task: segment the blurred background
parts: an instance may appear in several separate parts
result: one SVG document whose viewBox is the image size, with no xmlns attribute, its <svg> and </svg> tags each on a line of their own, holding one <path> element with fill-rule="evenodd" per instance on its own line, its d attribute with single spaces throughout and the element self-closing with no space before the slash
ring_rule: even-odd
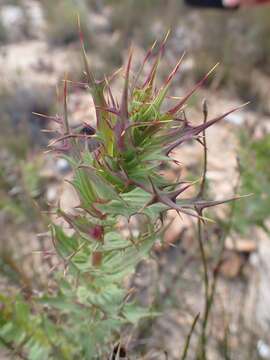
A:
<svg viewBox="0 0 270 360">
<path fill-rule="evenodd" d="M 230 206 L 221 206 L 208 214 L 216 221 L 208 226 L 204 234 L 207 257 L 210 265 L 224 236 L 225 242 L 219 280 L 209 327 L 209 359 L 270 359 L 270 241 L 269 237 L 270 189 L 270 5 L 243 8 L 238 10 L 191 9 L 180 0 L 0 0 L 0 292 L 27 291 L 34 288 L 41 289 L 48 280 L 51 264 L 39 252 L 49 250 L 51 245 L 46 235 L 48 218 L 43 214 L 61 198 L 61 205 L 66 208 L 73 206 L 71 190 L 62 181 L 70 173 L 66 162 L 44 152 L 51 134 L 40 130 L 50 126 L 46 119 L 34 114 L 39 113 L 51 115 L 61 114 L 61 97 L 56 89 L 61 87 L 64 76 L 73 81 L 84 82 L 76 17 L 79 13 L 90 63 L 97 78 L 107 77 L 124 64 L 130 45 L 134 51 L 134 70 L 142 60 L 146 51 L 155 40 L 160 41 L 166 32 L 171 29 L 160 69 L 160 80 L 170 72 L 185 50 L 186 54 L 181 68 L 173 83 L 173 96 L 181 96 L 206 74 L 216 63 L 221 63 L 214 74 L 192 98 L 186 113 L 190 121 L 202 121 L 202 99 L 207 99 L 210 117 L 223 113 L 238 105 L 250 101 L 245 108 L 231 115 L 207 131 L 208 160 L 207 193 L 210 198 L 225 198 L 234 194 L 254 194 Z M 183 345 L 195 315 L 202 310 L 203 302 L 202 269 L 196 237 L 196 226 L 191 219 L 180 219 L 171 213 L 172 225 L 166 233 L 163 247 L 154 251 L 158 260 L 140 264 L 137 276 L 132 280 L 139 289 L 139 301 L 146 305 L 150 304 L 163 315 L 145 323 L 136 331 L 132 351 L 140 358 L 141 354 L 147 354 L 146 359 L 164 359 L 165 351 L 170 359 L 179 359 Z M 94 122 L 94 115 L 90 96 L 84 87 L 77 84 L 69 87 L 69 110 L 71 122 L 75 125 L 83 121 Z M 182 171 L 192 180 L 201 175 L 203 150 L 198 144 L 191 143 L 177 150 L 175 155 L 182 165 Z M 190 346 L 196 346 L 196 330 Z M 119 82 L 115 81 L 114 88 L 118 92 Z M 0 358 L 7 359 L 3 351 Z M 195 359 L 190 350 L 190 359 Z"/>
</svg>

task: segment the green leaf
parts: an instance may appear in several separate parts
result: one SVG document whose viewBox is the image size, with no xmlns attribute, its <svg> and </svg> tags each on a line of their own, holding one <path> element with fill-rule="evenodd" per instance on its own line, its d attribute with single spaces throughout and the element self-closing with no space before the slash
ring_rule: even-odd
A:
<svg viewBox="0 0 270 360">
<path fill-rule="evenodd" d="M 92 204 L 97 198 L 97 194 L 96 194 L 91 182 L 86 173 L 83 169 L 77 169 L 75 172 L 75 177 L 72 183 L 79 194 L 82 201 L 82 205 L 86 207 Z"/>
<path fill-rule="evenodd" d="M 52 233 L 54 240 L 55 238 L 55 243 L 56 249 L 63 257 L 67 257 L 69 256 L 78 250 L 79 244 L 78 239 L 74 236 L 67 236 L 59 225 L 51 225 Z"/>
<path fill-rule="evenodd" d="M 25 304 L 27 303 L 20 301 L 22 300 L 17 300 L 15 304 L 15 308 L 17 321 L 21 323 L 23 326 L 23 324 L 27 324 L 29 320 L 30 314 L 30 310 L 28 304 Z"/>
<path fill-rule="evenodd" d="M 50 348 L 41 346 L 38 342 L 32 341 L 30 340 L 27 344 L 28 349 L 29 347 L 29 355 L 28 353 L 29 360 L 47 360 L 49 357 L 49 349 Z"/>
<path fill-rule="evenodd" d="M 83 170 L 89 181 L 91 180 L 92 187 L 97 195 L 98 199 L 108 200 L 118 199 L 116 200 L 121 200 L 121 199 L 115 190 L 114 187 L 101 176 L 98 174 L 98 170 L 94 168 L 88 166 L 83 168 Z"/>
<path fill-rule="evenodd" d="M 130 246 L 134 246 L 131 243 L 120 234 L 112 231 L 113 232 L 106 233 L 104 239 L 104 245 L 102 246 L 102 250 L 105 251 L 119 250 L 123 249 L 122 250 Z"/>
<path fill-rule="evenodd" d="M 141 307 L 133 303 L 127 303 L 124 308 L 122 312 L 123 315 L 128 321 L 129 322 L 135 325 L 139 322 L 138 321 L 144 318 L 155 317 L 161 314 L 157 312 L 153 312 L 146 308 Z"/>
</svg>

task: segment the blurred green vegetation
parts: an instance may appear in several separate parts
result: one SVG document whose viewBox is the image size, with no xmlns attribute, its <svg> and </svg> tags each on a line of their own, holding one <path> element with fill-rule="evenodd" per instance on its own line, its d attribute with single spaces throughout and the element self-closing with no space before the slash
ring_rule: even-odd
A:
<svg viewBox="0 0 270 360">
<path fill-rule="evenodd" d="M 77 17 L 78 15 L 80 17 L 81 29 L 85 36 L 89 35 L 89 31 L 87 13 L 87 7 L 83 1 L 61 0 L 55 2 L 43 0 L 42 3 L 46 21 L 47 21 L 46 32 L 47 38 L 50 43 L 57 46 L 66 45 L 79 40 Z"/>
<path fill-rule="evenodd" d="M 7 38 L 6 34 L 6 30 L 1 19 L 0 20 L 0 45 L 4 43 L 6 43 Z"/>
<path fill-rule="evenodd" d="M 77 15 L 80 16 L 82 30 L 91 54 L 98 54 L 102 65 L 101 74 L 105 69 L 110 71 L 114 68 L 121 65 L 123 52 L 131 43 L 147 48 L 151 45 L 153 41 L 162 37 L 170 27 L 172 31 L 171 37 L 176 47 L 187 50 L 194 59 L 194 66 L 188 76 L 198 80 L 204 74 L 217 62 L 221 63 L 218 78 L 213 81 L 218 87 L 230 86 L 230 90 L 245 100 L 256 99 L 256 101 L 264 111 L 269 112 L 269 106 L 265 106 L 266 101 L 254 85 L 253 72 L 258 70 L 266 74 L 270 74 L 270 64 L 269 60 L 270 52 L 270 6 L 247 7 L 236 11 L 206 10 L 198 9 L 185 6 L 183 1 L 171 0 L 62 0 L 55 2 L 42 0 L 41 3 L 46 23 L 45 34 L 49 43 L 54 46 L 64 46 L 78 41 Z M 0 20 L 0 42 L 6 42 L 6 30 Z M 2 5 L 15 4 L 24 8 L 23 1 L 5 1 Z"/>
<path fill-rule="evenodd" d="M 22 135 L 17 138 L 17 143 L 14 149 L 12 140 L 8 145 L 6 140 L 4 141 L 5 149 L 2 148 L 0 155 L 0 215 L 5 218 L 11 226 L 26 223 L 32 224 L 36 219 L 40 215 L 34 205 L 34 199 L 38 199 L 42 193 L 44 183 L 39 175 L 44 160 L 38 155 L 23 158 L 23 152 L 26 151 L 25 145 L 22 141 L 20 148 L 18 138 L 24 140 Z M 0 150 L 3 144 L 3 143 L 0 136 Z M 20 153 L 20 149 L 23 151 Z"/>
<path fill-rule="evenodd" d="M 233 95 L 241 98 L 245 101 L 252 100 L 254 106 L 269 114 L 270 110 L 263 93 L 254 82 L 257 76 L 252 76 L 254 71 L 258 71 L 264 74 L 268 75 L 270 71 L 270 6 L 247 7 L 236 11 L 206 10 L 186 7 L 182 2 L 174 0 L 166 1 L 136 1 L 132 0 L 122 1 L 109 1 L 105 2 L 112 7 L 110 18 L 111 30 L 120 32 L 119 51 L 129 45 L 131 41 L 137 43 L 145 48 L 149 47 L 154 40 L 161 37 L 170 28 L 172 32 L 170 48 L 177 47 L 181 50 L 185 49 L 194 58 L 194 66 L 187 76 L 197 81 L 216 63 L 220 61 L 219 73 L 217 77 L 213 77 L 206 85 L 211 85 L 213 81 L 215 86 L 221 88 L 226 87 Z"/>
<path fill-rule="evenodd" d="M 0 119 L 2 127 L 1 146 L 7 148 L 14 153 L 15 157 L 21 158 L 25 158 L 28 149 L 39 148 L 43 145 L 47 145 L 48 137 L 40 131 L 46 124 L 43 119 L 33 113 L 36 113 L 50 114 L 54 106 L 54 97 L 52 89 L 48 87 L 34 84 L 28 85 L 22 83 L 12 84 L 6 85 L 0 84 Z"/>
<path fill-rule="evenodd" d="M 256 106 L 265 110 L 265 104 L 266 100 L 254 82 L 256 76 L 252 76 L 254 71 L 258 71 L 268 75 L 270 70 L 270 63 L 269 59 L 270 53 L 270 6 L 256 6 L 258 7 L 245 8 L 232 12 L 209 10 L 201 13 L 201 20 L 194 24 L 195 28 L 201 35 L 202 41 L 189 50 L 193 53 L 195 60 L 194 72 L 196 80 L 206 73 L 213 64 L 220 61 L 219 74 L 219 78 L 212 80 L 220 87 L 225 87 L 235 95 L 247 100 L 256 101 Z M 269 108 L 265 111 L 269 112 Z"/>
<path fill-rule="evenodd" d="M 112 0 L 106 1 L 112 6 L 111 23 L 112 30 L 117 30 L 121 32 L 124 43 L 128 44 L 131 39 L 137 39 L 141 45 L 149 46 L 157 37 L 152 28 L 151 27 L 160 15 L 162 14 L 162 20 L 166 23 L 166 14 L 168 6 L 167 2 L 163 0 L 156 0 L 158 1 L 150 0 L 146 1 L 140 0 L 122 0 L 118 1 Z M 169 28 L 169 24 L 168 24 L 164 26 Z"/>
<path fill-rule="evenodd" d="M 26 256 L 25 252 L 31 248 L 29 241 L 33 235 L 44 230 L 44 220 L 39 209 L 47 209 L 43 196 L 45 187 L 44 179 L 41 177 L 40 172 L 44 162 L 44 156 L 38 151 L 32 149 L 30 131 L 26 129 L 30 126 L 25 120 L 16 129 L 6 114 L 2 113 L 1 122 L 0 145 L 0 225 L 1 229 L 0 254 L 0 274 L 2 279 L 0 285 L 1 287 L 3 278 L 8 279 L 8 284 L 30 288 L 31 284 L 31 278 L 36 277 L 37 273 L 40 269 L 32 269 L 31 273 L 25 271 L 25 267 L 32 263 L 32 257 L 31 250 Z M 5 291 L 10 291 L 8 287 Z M 27 261 L 24 260 L 27 255 Z M 37 241 L 37 249 L 39 245 Z"/>
<path fill-rule="evenodd" d="M 239 155 L 240 159 L 240 165 L 241 185 L 240 190 L 242 194 L 252 194 L 252 195 L 235 203 L 235 210 L 233 220 L 233 228 L 240 233 L 246 233 L 249 231 L 250 227 L 255 225 L 263 228 L 264 230 L 269 231 L 269 229 L 266 225 L 266 221 L 269 217 L 270 211 L 270 169 L 269 165 L 270 151 L 270 134 L 265 135 L 262 139 L 256 140 L 252 140 L 249 133 L 242 131 L 240 138 L 240 151 Z"/>
</svg>

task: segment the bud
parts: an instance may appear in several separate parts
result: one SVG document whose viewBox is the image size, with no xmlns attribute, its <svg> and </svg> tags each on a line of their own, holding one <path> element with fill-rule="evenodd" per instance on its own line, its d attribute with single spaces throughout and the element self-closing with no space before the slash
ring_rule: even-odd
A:
<svg viewBox="0 0 270 360">
<path fill-rule="evenodd" d="M 89 230 L 89 235 L 95 240 L 99 242 L 102 242 L 104 234 L 104 229 L 103 227 L 99 225 L 96 225 Z"/>
<path fill-rule="evenodd" d="M 102 252 L 98 251 L 94 251 L 92 254 L 92 265 L 96 267 L 100 266 L 100 265 L 102 261 Z"/>
</svg>

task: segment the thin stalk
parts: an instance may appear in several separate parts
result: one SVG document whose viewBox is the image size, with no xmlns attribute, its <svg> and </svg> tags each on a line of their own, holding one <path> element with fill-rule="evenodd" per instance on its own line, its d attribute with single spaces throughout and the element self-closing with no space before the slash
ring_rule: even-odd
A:
<svg viewBox="0 0 270 360">
<path fill-rule="evenodd" d="M 194 331 L 196 325 L 200 315 L 199 312 L 195 317 L 192 324 L 190 331 L 187 337 L 185 345 L 182 356 L 181 355 L 181 360 L 185 360 L 187 355 L 187 354 L 190 344 L 191 337 Z"/>
<path fill-rule="evenodd" d="M 199 192 L 197 196 L 199 198 L 203 197 L 205 189 L 206 182 L 207 166 L 208 161 L 207 152 L 207 151 L 206 130 L 204 129 L 202 133 L 203 134 L 202 143 L 204 150 L 203 169 L 202 179 Z M 203 105 L 203 109 L 204 119 L 203 123 L 205 124 L 207 121 L 208 113 L 207 104 L 207 103 L 204 99 Z"/>
<path fill-rule="evenodd" d="M 217 255 L 217 260 L 214 273 L 213 275 L 213 279 L 210 291 L 207 295 L 207 298 L 205 304 L 205 310 L 202 323 L 202 332 L 200 341 L 200 345 L 198 359 L 206 360 L 206 350 L 207 340 L 206 333 L 210 312 L 213 304 L 216 291 L 217 283 L 219 275 L 219 270 L 222 260 L 223 254 L 225 249 L 225 245 L 226 239 L 231 230 L 235 211 L 235 202 L 233 202 L 229 216 L 229 221 L 227 226 L 223 234 L 221 239 L 221 243 L 218 256 Z M 238 177 L 236 183 L 234 187 L 234 194 L 236 195 L 238 191 L 240 184 L 240 171 L 238 171 Z M 238 163 L 238 169 L 240 168 Z"/>
<path fill-rule="evenodd" d="M 206 359 L 206 349 L 207 341 L 206 332 L 209 310 L 210 310 L 209 305 L 209 282 L 207 262 L 203 241 L 202 222 L 201 218 L 198 218 L 198 239 L 201 258 L 203 266 L 204 288 L 204 312 L 202 326 L 202 330 L 200 339 L 199 350 L 198 358 L 203 360 Z M 204 129 L 203 134 L 202 143 L 204 151 L 203 168 L 202 180 L 200 186 L 199 192 L 198 193 L 197 198 L 203 198 L 205 190 L 208 159 L 207 154 L 207 149 L 206 134 Z M 207 121 L 208 113 L 207 104 L 205 99 L 203 103 L 204 125 Z"/>
<path fill-rule="evenodd" d="M 209 307 L 209 281 L 208 274 L 207 261 L 204 247 L 203 243 L 202 226 L 201 219 L 198 219 L 198 238 L 200 253 L 202 261 L 203 266 L 204 288 L 204 297 L 205 301 L 204 306 L 204 313 L 202 325 L 202 331 L 200 339 L 199 352 L 199 359 L 203 359 L 202 360 L 206 359 L 206 346 L 207 344 L 206 331 L 208 316 L 210 308 Z"/>
<path fill-rule="evenodd" d="M 219 252 L 217 259 L 217 262 L 215 267 L 217 271 L 214 271 L 214 275 L 212 284 L 211 289 L 208 300 L 207 312 L 206 312 L 203 320 L 203 324 L 205 328 L 206 328 L 210 311 L 211 308 L 213 303 L 214 298 L 216 291 L 217 282 L 219 275 L 219 269 L 222 261 L 222 257 L 225 249 L 225 245 L 226 239 L 231 230 L 235 211 L 235 202 L 233 202 L 229 216 L 229 221 L 227 226 L 224 232 L 223 233 L 221 240 L 221 244 Z M 234 188 L 235 195 L 238 191 L 240 184 L 240 171 L 239 174 L 236 184 Z"/>
<path fill-rule="evenodd" d="M 68 83 L 67 85 L 67 80 L 65 77 L 64 86 L 64 133 L 65 135 L 70 133 L 68 118 L 67 101 L 67 89 Z"/>
</svg>

